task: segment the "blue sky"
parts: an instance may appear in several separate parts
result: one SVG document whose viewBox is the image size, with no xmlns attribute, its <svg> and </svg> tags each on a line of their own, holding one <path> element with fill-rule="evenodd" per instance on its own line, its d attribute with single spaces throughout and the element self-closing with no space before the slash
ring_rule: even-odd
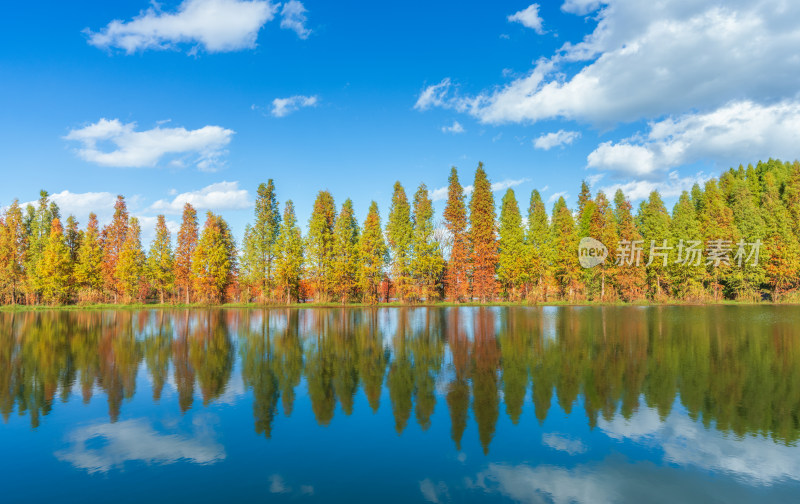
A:
<svg viewBox="0 0 800 504">
<path fill-rule="evenodd" d="M 708 2 L 668 0 L 662 2 L 571 0 L 563 2 L 427 2 L 381 3 L 306 1 L 183 0 L 151 4 L 144 1 L 15 3 L 0 20 L 0 165 L 5 183 L 0 188 L 0 205 L 34 200 L 42 187 L 55 195 L 65 214 L 74 213 L 83 225 L 90 208 L 107 220 L 115 194 L 127 195 L 132 212 L 143 219 L 146 239 L 158 212 L 176 224 L 184 200 L 217 211 L 230 220 L 238 239 L 251 216 L 255 187 L 270 177 L 276 180 L 279 200 L 294 199 L 300 221 L 306 223 L 317 190 L 330 189 L 338 204 L 351 197 L 361 220 L 373 198 L 386 216 L 393 182 L 400 179 L 410 195 L 423 181 L 431 191 L 445 186 L 450 166 L 458 166 L 463 184 L 468 185 L 480 160 L 497 188 L 513 186 L 525 209 L 531 190 L 538 187 L 546 200 L 563 193 L 573 205 L 580 179 L 588 179 L 595 190 L 623 187 L 635 200 L 658 188 L 670 202 L 681 191 L 731 165 L 771 157 L 800 158 L 800 62 L 795 53 L 800 44 L 800 6 L 791 1 Z"/>
</svg>

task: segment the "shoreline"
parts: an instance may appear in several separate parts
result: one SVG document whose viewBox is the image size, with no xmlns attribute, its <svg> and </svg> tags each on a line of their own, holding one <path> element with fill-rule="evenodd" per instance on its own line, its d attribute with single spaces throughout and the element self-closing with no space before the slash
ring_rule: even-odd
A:
<svg viewBox="0 0 800 504">
<path fill-rule="evenodd" d="M 391 302 L 374 304 L 362 303 L 318 303 L 314 302 L 304 303 L 233 303 L 215 304 L 193 303 L 174 303 L 88 304 L 62 305 L 8 305 L 0 306 L 0 312 L 70 311 L 127 310 L 192 310 L 215 309 L 305 309 L 360 308 L 436 308 L 459 307 L 623 307 L 697 306 L 800 306 L 800 303 L 793 302 L 779 303 L 767 301 L 735 301 L 728 300 L 713 302 L 652 302 L 648 301 L 630 302 L 566 302 L 560 301 L 536 303 L 495 301 L 486 303 L 476 302 L 456 303 L 452 302 L 412 303 Z"/>
</svg>

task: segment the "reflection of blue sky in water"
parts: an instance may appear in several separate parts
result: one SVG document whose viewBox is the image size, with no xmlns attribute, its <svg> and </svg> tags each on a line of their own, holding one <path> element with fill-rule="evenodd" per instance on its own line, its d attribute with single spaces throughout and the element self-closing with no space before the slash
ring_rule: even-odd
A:
<svg viewBox="0 0 800 504">
<path fill-rule="evenodd" d="M 58 459 L 72 464 L 75 468 L 85 470 L 90 473 L 107 472 L 113 469 L 121 469 L 127 462 L 141 462 L 152 465 L 171 464 L 180 461 L 186 461 L 197 464 L 212 464 L 224 459 L 226 455 L 224 446 L 215 441 L 213 431 L 207 423 L 207 417 L 198 416 L 193 420 L 193 433 L 165 432 L 158 432 L 150 421 L 143 419 L 134 419 L 113 423 L 104 423 L 80 427 L 67 434 L 67 447 L 55 453 Z"/>
</svg>

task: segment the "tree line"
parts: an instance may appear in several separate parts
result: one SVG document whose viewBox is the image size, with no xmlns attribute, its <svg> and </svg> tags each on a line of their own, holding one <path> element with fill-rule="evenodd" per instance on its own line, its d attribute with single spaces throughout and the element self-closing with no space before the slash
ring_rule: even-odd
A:
<svg viewBox="0 0 800 504">
<path fill-rule="evenodd" d="M 0 298 L 4 304 L 39 304 L 161 302 L 203 303 L 244 302 L 285 303 L 310 301 L 375 303 L 395 300 L 408 304 L 444 300 L 455 302 L 652 301 L 793 300 L 800 285 L 800 162 L 770 161 L 741 166 L 682 193 L 670 213 L 657 190 L 652 192 L 635 213 L 623 190 L 617 190 L 611 201 L 601 190 L 593 195 L 584 181 L 574 210 L 569 208 L 564 197 L 558 198 L 549 214 L 538 190 L 531 193 L 525 219 L 513 189 L 508 189 L 497 207 L 489 179 L 481 163 L 475 171 L 471 194 L 466 194 L 455 167 L 450 170 L 447 200 L 441 220 L 436 220 L 431 195 L 423 183 L 410 199 L 400 182 L 395 183 L 385 227 L 375 201 L 360 224 L 349 198 L 338 209 L 329 190 L 317 194 L 305 236 L 298 224 L 292 200 L 286 201 L 281 212 L 273 179 L 258 187 L 254 222 L 247 225 L 239 248 L 225 219 L 209 210 L 200 229 L 196 208 L 187 202 L 174 246 L 164 215 L 158 215 L 154 238 L 147 251 L 142 247 L 140 221 L 129 215 L 124 196 L 118 196 L 111 222 L 101 228 L 94 213 L 82 230 L 73 215 L 63 221 L 58 207 L 43 190 L 37 203 L 22 207 L 16 200 L 0 214 Z M 577 248 L 582 237 L 594 237 L 607 247 L 609 258 L 595 268 L 581 268 Z M 684 243 L 725 244 L 724 261 L 683 261 Z M 760 244 L 757 256 L 743 263 L 735 244 Z M 641 246 L 642 263 L 620 260 L 633 243 Z"/>
</svg>

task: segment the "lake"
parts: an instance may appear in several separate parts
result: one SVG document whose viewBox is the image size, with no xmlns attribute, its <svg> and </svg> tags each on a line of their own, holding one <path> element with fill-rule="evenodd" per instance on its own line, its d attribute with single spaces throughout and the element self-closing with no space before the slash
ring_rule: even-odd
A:
<svg viewBox="0 0 800 504">
<path fill-rule="evenodd" d="M 0 476 L 2 502 L 220 502 L 254 501 L 427 502 L 790 502 L 800 494 L 800 306 L 632 307 L 505 307 L 333 309 L 78 311 L 0 312 Z"/>
</svg>

